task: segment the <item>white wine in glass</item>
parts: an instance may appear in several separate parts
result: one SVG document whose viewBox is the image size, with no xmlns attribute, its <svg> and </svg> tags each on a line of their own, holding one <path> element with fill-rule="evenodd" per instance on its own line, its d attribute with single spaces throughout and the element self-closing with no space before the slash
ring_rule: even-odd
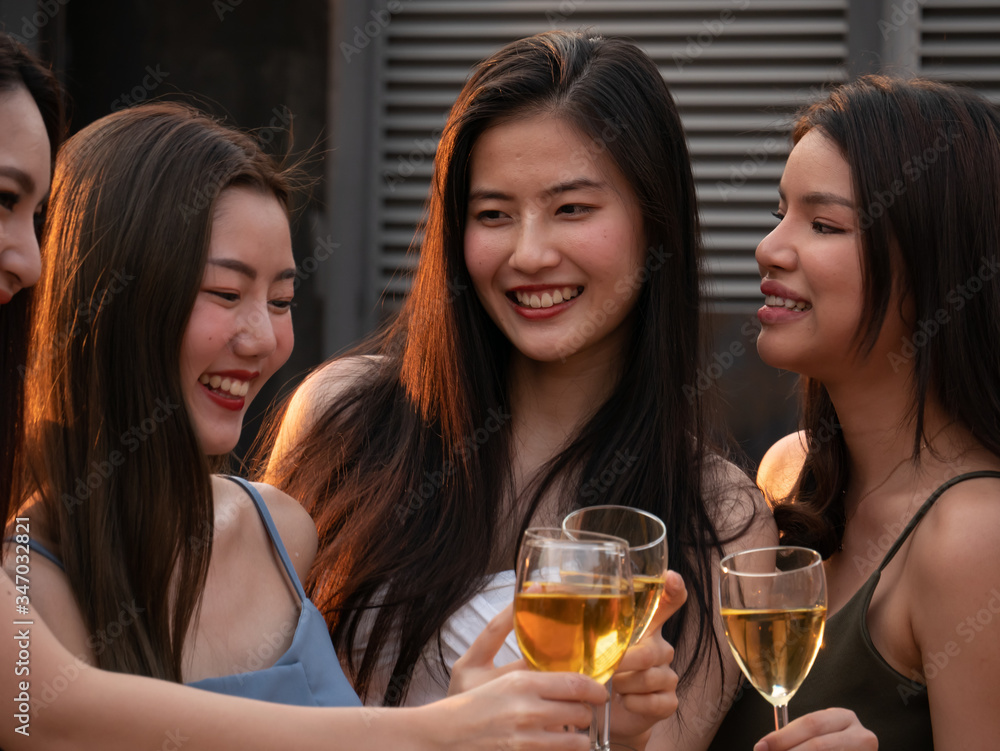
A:
<svg viewBox="0 0 1000 751">
<path fill-rule="evenodd" d="M 529 591 L 519 593 L 516 598 L 515 613 L 519 644 L 526 659 L 534 669 L 549 671 L 565 671 L 585 674 L 602 683 L 606 681 L 620 661 L 629 643 L 633 606 L 631 596 L 612 586 L 596 584 L 587 586 L 581 591 L 579 583 L 569 584 L 528 583 Z"/>
<path fill-rule="evenodd" d="M 561 526 L 570 535 L 583 531 L 600 533 L 622 538 L 628 543 L 635 601 L 635 626 L 631 643 L 636 643 L 646 632 L 655 612 L 664 588 L 667 569 L 667 553 L 666 530 L 662 520 L 650 513 L 629 507 L 614 505 L 601 505 L 578 509 L 565 517 Z"/>
<path fill-rule="evenodd" d="M 788 722 L 787 705 L 808 674 L 822 644 L 827 606 L 826 581 L 821 557 L 816 551 L 798 547 L 772 547 L 738 552 L 724 558 L 721 563 L 719 601 L 729 643 L 737 662 L 752 685 L 774 707 L 776 728 L 780 729 Z"/>
<path fill-rule="evenodd" d="M 514 605 L 514 627 L 519 646 L 526 660 L 535 670 L 580 672 L 602 682 L 606 681 L 617 667 L 630 643 L 634 621 L 634 604 L 631 574 L 627 559 L 627 543 L 621 539 L 601 534 L 581 533 L 570 539 L 560 528 L 533 528 L 526 531 L 519 547 Z"/>
<path fill-rule="evenodd" d="M 628 552 L 633 582 L 635 622 L 631 643 L 636 643 L 645 633 L 655 613 L 665 586 L 667 567 L 667 552 L 666 529 L 661 519 L 650 513 L 629 507 L 616 505 L 601 505 L 578 509 L 565 517 L 562 526 L 567 535 L 572 536 L 584 532 L 608 534 L 624 539 L 629 545 Z M 600 741 L 596 747 L 605 751 L 610 748 L 610 714 L 612 687 L 610 678 L 608 684 L 608 699 L 605 704 L 603 723 L 600 730 Z"/>
</svg>

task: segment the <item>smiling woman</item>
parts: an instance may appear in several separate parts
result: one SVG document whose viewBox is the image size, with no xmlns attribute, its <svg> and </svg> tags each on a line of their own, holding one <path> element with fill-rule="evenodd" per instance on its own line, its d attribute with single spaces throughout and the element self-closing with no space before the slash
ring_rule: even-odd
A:
<svg viewBox="0 0 1000 751">
<path fill-rule="evenodd" d="M 642 233 L 642 215 L 632 188 L 607 154 L 593 151 L 589 138 L 568 121 L 548 114 L 495 125 L 484 132 L 472 153 L 469 170 L 470 193 L 464 241 L 465 262 L 480 301 L 514 348 L 512 356 L 542 362 L 558 358 L 564 363 L 621 358 L 630 326 L 622 325 L 632 311 L 639 286 L 626 284 L 643 268 L 646 255 Z"/>
<path fill-rule="evenodd" d="M 548 32 L 513 42 L 477 65 L 452 108 L 437 151 L 413 288 L 398 318 L 370 342 L 318 369 L 296 393 L 282 421 L 264 477 L 304 502 L 320 529 L 320 550 L 308 583 L 360 694 L 370 703 L 424 703 L 445 694 L 451 668 L 491 617 L 514 599 L 514 556 L 526 526 L 557 526 L 563 515 L 582 504 L 634 505 L 664 519 L 674 568 L 692 594 L 683 611 L 630 650 L 624 662 L 638 670 L 616 681 L 611 728 L 628 747 L 703 749 L 735 687 L 736 663 L 719 647 L 721 634 L 711 596 L 714 565 L 726 551 L 775 541 L 769 513 L 748 478 L 710 449 L 701 392 L 694 390 L 699 356 L 699 229 L 689 157 L 678 111 L 654 62 L 633 43 L 579 33 Z M 658 617 L 665 620 L 684 601 L 680 586 L 665 597 Z M 517 664 L 516 644 L 498 639 L 499 662 Z M 674 716 L 679 696 L 682 716 L 706 707 L 709 720 L 685 723 Z M 678 647 L 678 669 L 673 672 L 668 639 Z"/>
<path fill-rule="evenodd" d="M 181 105 L 153 104 L 118 113 L 93 123 L 65 144 L 56 170 L 33 333 L 37 345 L 28 363 L 25 468 L 15 488 L 20 516 L 30 519 L 34 551 L 32 604 L 70 651 L 103 668 L 199 684 L 215 690 L 302 704 L 356 704 L 323 631 L 308 628 L 321 618 L 304 597 L 298 580 L 306 573 L 316 539 L 310 521 L 297 504 L 272 488 L 238 484 L 210 474 L 210 458 L 233 450 L 247 405 L 265 380 L 287 359 L 293 344 L 290 311 L 294 271 L 287 211 L 288 185 L 285 176 L 251 139 Z M 298 665 L 302 656 L 290 647 L 317 643 L 297 680 L 273 664 Z M 268 635 L 269 659 L 256 659 L 262 634 Z M 209 196 L 192 211 L 192 195 Z M 115 638 L 97 641 L 92 634 L 110 634 Z M 252 585 L 255 598 L 242 595 Z"/>
<path fill-rule="evenodd" d="M 239 439 L 245 409 L 263 385 L 289 357 L 295 340 L 290 317 L 295 273 L 287 215 L 283 206 L 276 198 L 245 187 L 233 187 L 222 192 L 216 203 L 212 235 L 203 279 L 181 344 L 180 369 L 185 401 L 205 454 L 214 455 L 230 452 Z"/>
</svg>

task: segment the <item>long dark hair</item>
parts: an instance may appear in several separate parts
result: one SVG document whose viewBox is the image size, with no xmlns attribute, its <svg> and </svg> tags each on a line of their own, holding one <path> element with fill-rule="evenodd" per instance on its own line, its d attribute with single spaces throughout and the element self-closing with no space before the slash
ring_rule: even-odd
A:
<svg viewBox="0 0 1000 751">
<path fill-rule="evenodd" d="M 694 383 L 699 345 L 699 228 L 689 156 L 676 107 L 654 63 L 632 43 L 578 33 L 548 32 L 511 43 L 478 65 L 454 104 L 439 144 L 413 288 L 397 320 L 358 351 L 382 355 L 370 360 L 371 373 L 336 401 L 267 477 L 308 507 L 320 532 L 320 550 L 308 582 L 309 593 L 326 616 L 334 642 L 348 663 L 360 695 L 369 695 L 379 655 L 398 650 L 385 703 L 401 702 L 414 664 L 448 617 L 480 587 L 499 546 L 514 540 L 513 531 L 526 526 L 546 491 L 558 485 L 566 509 L 578 502 L 625 504 L 657 513 L 667 524 L 672 567 L 684 576 L 697 629 L 689 654 L 699 661 L 713 644 L 709 560 L 719 540 L 702 498 L 703 429 L 699 394 L 682 386 Z M 643 214 L 648 259 L 642 271 L 632 333 L 613 394 L 529 486 L 527 511 L 511 519 L 510 404 L 506 375 L 511 346 L 477 300 L 463 257 L 470 155 L 480 134 L 493 124 L 538 113 L 550 113 L 571 123 L 617 166 L 636 195 Z M 357 664 L 351 649 L 369 618 L 373 624 L 364 657 Z M 679 642 L 683 614 L 666 625 L 667 638 Z"/>
<path fill-rule="evenodd" d="M 9 303 L 0 307 L 0 500 L 5 508 L 4 523 L 12 501 L 11 496 L 16 450 L 23 427 L 24 399 L 23 383 L 29 340 L 31 289 L 23 289 Z M 24 47 L 5 32 L 0 32 L 0 93 L 25 88 L 32 97 L 41 114 L 48 136 L 53 162 L 65 132 L 65 121 L 63 91 L 53 72 L 39 61 Z"/>
<path fill-rule="evenodd" d="M 828 98 L 807 108 L 795 125 L 793 142 L 816 128 L 836 144 L 850 167 L 861 235 L 864 308 L 855 340 L 860 353 L 871 352 L 888 311 L 888 289 L 895 285 L 913 300 L 914 332 L 889 354 L 892 366 L 912 368 L 913 459 L 918 460 L 924 433 L 924 408 L 930 394 L 987 449 L 1000 456 L 1000 391 L 996 388 L 1000 367 L 1000 204 L 1000 117 L 995 108 L 971 90 L 926 80 L 905 81 L 869 75 L 834 91 Z M 827 557 L 837 549 L 844 530 L 843 492 L 850 480 L 846 448 L 830 396 L 821 382 L 805 378 L 803 423 L 808 441 L 808 452 L 791 501 L 774 510 L 783 543 L 810 545 Z"/>
<path fill-rule="evenodd" d="M 55 173 L 32 333 L 34 345 L 28 366 L 26 464 L 18 499 L 40 498 L 46 531 L 58 550 L 89 633 L 121 633 L 95 652 L 101 668 L 180 681 L 183 643 L 200 601 L 212 545 L 213 508 L 209 469 L 184 406 L 178 366 L 182 339 L 201 281 L 208 251 L 215 202 L 226 186 L 246 185 L 274 195 L 287 206 L 287 188 L 275 164 L 250 137 L 231 130 L 190 107 L 160 102 L 118 112 L 96 121 L 64 144 Z M 118 621 L 129 608 L 136 614 L 135 625 L 122 629 Z"/>
</svg>

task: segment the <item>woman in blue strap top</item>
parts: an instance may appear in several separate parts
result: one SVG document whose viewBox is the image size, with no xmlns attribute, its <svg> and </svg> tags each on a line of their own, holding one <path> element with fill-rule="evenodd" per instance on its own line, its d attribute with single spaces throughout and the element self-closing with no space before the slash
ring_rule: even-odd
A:
<svg viewBox="0 0 1000 751">
<path fill-rule="evenodd" d="M 9 539 L 3 560 L 11 577 L 30 566 L 30 611 L 41 653 L 30 699 L 48 710 L 27 739 L 5 722 L 0 737 L 5 748 L 40 738 L 77 747 L 116 748 L 163 738 L 163 720 L 192 710 L 198 738 L 181 743 L 185 748 L 276 747 L 273 731 L 247 742 L 247 728 L 260 729 L 259 716 L 281 724 L 284 741 L 296 747 L 318 748 L 317 726 L 326 726 L 328 748 L 494 748 L 507 741 L 538 748 L 586 748 L 587 738 L 560 731 L 565 724 L 587 725 L 590 711 L 580 701 L 601 702 L 603 688 L 579 676 L 528 674 L 511 675 L 420 713 L 383 714 L 362 708 L 341 671 L 320 615 L 300 586 L 316 549 L 316 528 L 297 502 L 273 488 L 211 474 L 216 459 L 236 446 L 247 403 L 289 355 L 295 271 L 290 241 L 287 178 L 253 140 L 183 105 L 159 103 L 116 113 L 94 123 L 66 142 L 55 173 L 27 359 L 24 438 L 14 455 L 11 495 L 2 498 Z M 30 219 L 47 190 L 49 146 L 30 98 L 0 82 L 0 110 L 6 139 L 20 127 L 30 130 L 13 152 L 0 150 L 0 179 L 16 181 L 21 192 L 5 211 L 27 206 Z M 87 666 L 187 683 L 218 692 L 314 707 L 343 707 L 318 715 L 266 710 L 193 689 L 167 692 L 144 681 L 120 682 Z M 36 281 L 38 246 L 6 240 L 2 270 L 14 293 Z M 88 713 L 85 688 L 103 686 L 129 701 Z M 232 720 L 245 712 L 246 726 L 228 736 L 222 719 Z M 4 602 L 29 597 L 4 581 Z M 4 230 L 20 229 L 22 216 L 2 216 Z M 218 708 L 219 723 L 205 722 L 210 708 Z M 119 712 L 148 714 L 136 714 L 116 728 Z M 42 617 L 63 646 L 56 650 Z M 18 653 L 5 646 L 5 662 Z"/>
<path fill-rule="evenodd" d="M 868 77 L 840 89 L 805 111 L 793 131 L 794 146 L 780 184 L 777 227 L 756 249 L 765 297 L 757 348 L 767 364 L 803 374 L 804 430 L 775 444 L 763 461 L 757 481 L 777 503 L 775 516 L 784 543 L 810 545 L 824 555 L 829 592 L 829 615 L 823 648 L 806 681 L 790 703 L 792 722 L 754 746 L 756 751 L 816 748 L 963 751 L 997 747 L 1000 722 L 1000 463 L 1000 114 L 974 92 L 937 83 Z M 769 708 L 748 689 L 728 714 L 713 749 L 750 748 L 768 732 Z"/>
</svg>

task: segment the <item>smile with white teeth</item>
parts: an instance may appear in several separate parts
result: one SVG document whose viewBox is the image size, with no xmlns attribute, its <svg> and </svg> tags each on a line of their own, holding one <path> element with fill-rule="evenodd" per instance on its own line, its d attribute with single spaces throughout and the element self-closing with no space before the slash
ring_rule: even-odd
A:
<svg viewBox="0 0 1000 751">
<path fill-rule="evenodd" d="M 554 288 L 550 291 L 545 291 L 540 295 L 535 292 L 513 291 L 518 304 L 523 307 L 540 308 L 547 308 L 574 298 L 580 294 L 583 288 L 566 286 L 561 288 Z"/>
<path fill-rule="evenodd" d="M 236 397 L 246 396 L 251 383 L 242 381 L 229 377 L 224 377 L 217 375 L 202 374 L 199 379 L 200 383 L 209 387 L 214 390 L 219 391 L 231 396 Z"/>
<path fill-rule="evenodd" d="M 787 299 L 774 295 L 765 295 L 765 305 L 769 307 L 783 307 L 791 310 L 804 311 L 812 308 L 811 304 L 803 300 L 796 301 L 791 299 Z"/>
</svg>

